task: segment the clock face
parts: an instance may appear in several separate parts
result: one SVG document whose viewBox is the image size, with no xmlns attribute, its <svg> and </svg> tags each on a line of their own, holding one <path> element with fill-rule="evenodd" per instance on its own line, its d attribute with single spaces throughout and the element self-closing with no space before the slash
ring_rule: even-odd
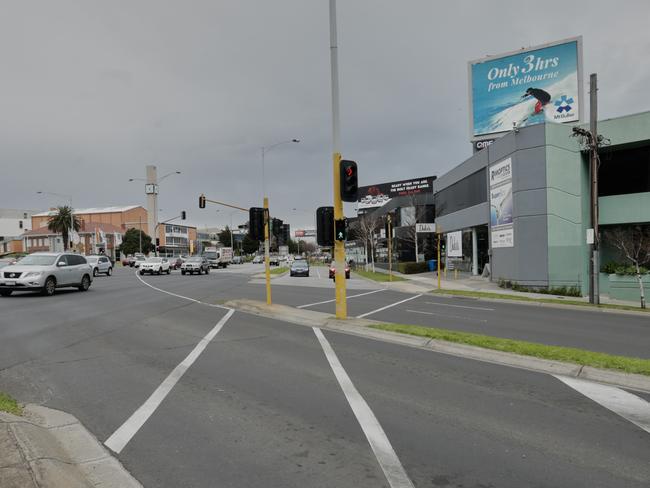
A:
<svg viewBox="0 0 650 488">
<path fill-rule="evenodd" d="M 157 185 L 153 184 L 146 184 L 145 187 L 145 193 L 148 194 L 156 194 L 158 193 L 158 189 Z"/>
</svg>

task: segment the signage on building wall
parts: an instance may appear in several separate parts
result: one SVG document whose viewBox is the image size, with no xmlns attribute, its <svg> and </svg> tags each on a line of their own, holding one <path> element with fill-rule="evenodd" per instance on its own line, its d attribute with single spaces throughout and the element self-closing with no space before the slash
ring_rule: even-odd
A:
<svg viewBox="0 0 650 488">
<path fill-rule="evenodd" d="M 484 139 L 486 140 L 482 140 L 474 141 L 472 145 L 475 153 L 492 145 L 496 139 Z"/>
<path fill-rule="evenodd" d="M 488 167 L 488 173 L 490 193 L 490 216 L 491 242 L 492 248 L 507 247 L 514 247 L 513 216 L 512 164 L 511 157 Z"/>
<path fill-rule="evenodd" d="M 447 234 L 447 257 L 462 257 L 462 231 L 455 231 Z"/>
<path fill-rule="evenodd" d="M 547 122 L 563 123 L 580 121 L 582 105 L 582 37 L 569 39 L 495 56 L 491 56 L 470 62 L 468 67 L 470 82 L 470 135 L 472 139 L 496 133 L 512 130 L 513 126 L 520 127 Z"/>
<path fill-rule="evenodd" d="M 381 207 L 390 202 L 393 198 L 412 195 L 418 195 L 428 193 L 433 193 L 433 181 L 437 178 L 434 176 L 426 177 L 367 186 L 359 187 L 358 194 L 358 210 L 362 211 L 368 209 Z"/>
<path fill-rule="evenodd" d="M 434 223 L 417 223 L 416 226 L 416 233 L 435 233 L 436 231 L 436 224 Z"/>
</svg>

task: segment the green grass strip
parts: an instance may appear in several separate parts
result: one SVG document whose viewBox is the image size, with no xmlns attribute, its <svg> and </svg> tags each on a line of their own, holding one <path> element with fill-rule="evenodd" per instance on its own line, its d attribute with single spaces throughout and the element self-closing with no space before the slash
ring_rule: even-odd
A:
<svg viewBox="0 0 650 488">
<path fill-rule="evenodd" d="M 392 281 L 387 273 L 376 272 L 361 270 L 355 270 L 354 272 L 359 275 L 365 278 L 373 280 L 379 282 L 385 282 L 394 281 L 392 282 L 401 281 L 407 281 L 403 277 L 399 276 L 393 274 Z"/>
<path fill-rule="evenodd" d="M 592 308 L 633 311 L 650 312 L 650 309 L 643 309 L 639 307 L 626 305 L 610 304 L 606 304 L 594 305 L 587 302 L 573 299 L 543 298 L 535 298 L 511 294 L 505 294 L 489 292 L 443 289 L 439 290 L 435 289 L 430 292 L 434 294 L 452 295 L 479 298 L 496 299 L 542 303 L 582 306 Z"/>
<path fill-rule="evenodd" d="M 0 411 L 1 411 L 17 415 L 22 415 L 22 409 L 18 403 L 13 398 L 6 394 L 0 391 Z"/>
<path fill-rule="evenodd" d="M 388 323 L 369 326 L 372 328 L 450 342 L 480 347 L 488 349 L 512 353 L 544 359 L 561 361 L 599 368 L 609 369 L 650 376 L 650 360 L 631 357 L 613 355 L 574 348 L 555 346 L 470 333 L 453 331 L 445 329 L 424 327 L 420 326 Z"/>
<path fill-rule="evenodd" d="M 285 273 L 289 271 L 289 268 L 287 267 L 280 267 L 276 268 L 271 268 L 270 270 L 270 274 L 273 275 L 277 275 Z"/>
</svg>

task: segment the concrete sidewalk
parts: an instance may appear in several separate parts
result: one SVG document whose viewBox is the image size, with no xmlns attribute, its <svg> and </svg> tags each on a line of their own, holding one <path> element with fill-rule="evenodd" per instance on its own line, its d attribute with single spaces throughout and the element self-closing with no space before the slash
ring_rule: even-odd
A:
<svg viewBox="0 0 650 488">
<path fill-rule="evenodd" d="M 36 405 L 26 405 L 23 417 L 0 412 L 0 488 L 84 488 L 91 487 L 114 488 L 143 488 L 83 425 L 74 417 L 63 412 Z"/>
</svg>

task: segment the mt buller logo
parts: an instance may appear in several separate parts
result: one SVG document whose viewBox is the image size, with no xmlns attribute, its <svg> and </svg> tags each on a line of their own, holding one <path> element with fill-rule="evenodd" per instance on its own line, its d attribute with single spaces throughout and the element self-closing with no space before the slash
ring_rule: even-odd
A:
<svg viewBox="0 0 650 488">
<path fill-rule="evenodd" d="M 554 104 L 557 107 L 556 111 L 561 114 L 565 111 L 567 113 L 572 110 L 571 104 L 575 103 L 573 97 L 567 97 L 566 95 L 562 95 L 560 99 L 555 101 Z"/>
</svg>

